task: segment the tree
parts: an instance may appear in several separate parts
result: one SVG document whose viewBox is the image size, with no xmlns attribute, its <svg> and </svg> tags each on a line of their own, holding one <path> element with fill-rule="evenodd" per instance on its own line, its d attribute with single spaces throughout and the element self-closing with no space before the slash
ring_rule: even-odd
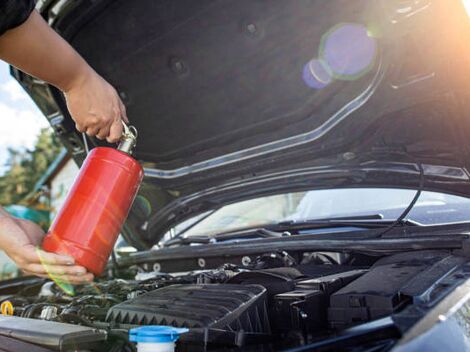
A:
<svg viewBox="0 0 470 352">
<path fill-rule="evenodd" d="M 3 176 L 0 177 L 0 205 L 19 204 L 26 204 L 24 197 L 33 190 L 35 185 L 50 165 L 59 154 L 61 147 L 57 137 L 48 129 L 42 129 L 39 134 L 32 150 L 9 149 L 8 169 Z"/>
</svg>

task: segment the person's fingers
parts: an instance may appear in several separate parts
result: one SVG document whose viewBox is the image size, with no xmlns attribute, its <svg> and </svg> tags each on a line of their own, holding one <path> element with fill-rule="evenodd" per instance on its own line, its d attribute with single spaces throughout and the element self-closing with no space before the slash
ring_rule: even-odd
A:
<svg viewBox="0 0 470 352">
<path fill-rule="evenodd" d="M 91 137 L 93 137 L 97 135 L 100 130 L 100 128 L 96 126 L 91 126 L 93 127 L 88 127 L 86 130 L 86 134 Z"/>
<path fill-rule="evenodd" d="M 45 278 L 49 278 L 49 275 L 45 274 L 42 274 L 34 273 L 24 269 L 22 269 L 22 272 L 26 275 L 36 276 L 38 277 Z"/>
<path fill-rule="evenodd" d="M 63 275 L 73 275 L 80 276 L 84 275 L 88 272 L 84 267 L 78 266 L 51 265 L 43 264 L 39 264 L 33 263 L 28 265 L 23 269 L 36 274 L 40 274 Z"/>
<path fill-rule="evenodd" d="M 48 252 L 38 249 L 34 248 L 34 250 L 28 251 L 27 258 L 24 259 L 29 259 L 29 263 L 38 263 L 58 265 L 65 265 L 72 266 L 75 262 L 74 258 L 70 256 L 66 255 L 57 254 Z"/>
<path fill-rule="evenodd" d="M 128 124 L 129 124 L 129 120 L 127 116 L 127 113 L 126 108 L 122 101 L 120 99 L 119 101 L 121 113 L 121 117 L 124 122 Z"/>
<path fill-rule="evenodd" d="M 112 125 L 111 124 L 110 132 L 107 138 L 106 138 L 109 143 L 114 143 L 118 142 L 122 135 L 123 129 L 122 123 L 120 119 L 114 121 Z"/>
<path fill-rule="evenodd" d="M 107 138 L 110 132 L 110 126 L 103 127 L 105 128 L 100 129 L 96 136 L 98 139 L 103 140 Z"/>
<path fill-rule="evenodd" d="M 78 131 L 82 133 L 86 131 L 86 130 L 85 126 L 82 125 L 78 123 L 76 123 L 75 126 Z"/>
</svg>

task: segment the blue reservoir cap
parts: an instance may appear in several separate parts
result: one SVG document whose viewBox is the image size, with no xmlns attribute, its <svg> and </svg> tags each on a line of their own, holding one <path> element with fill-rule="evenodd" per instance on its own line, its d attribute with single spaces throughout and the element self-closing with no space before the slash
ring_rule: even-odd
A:
<svg viewBox="0 0 470 352">
<path fill-rule="evenodd" d="M 174 342 L 178 340 L 181 334 L 186 333 L 190 330 L 186 328 L 178 328 L 170 326 L 154 325 L 149 326 L 145 326 L 131 329 L 129 332 L 129 338 L 131 342 L 146 343 L 161 343 Z"/>
</svg>

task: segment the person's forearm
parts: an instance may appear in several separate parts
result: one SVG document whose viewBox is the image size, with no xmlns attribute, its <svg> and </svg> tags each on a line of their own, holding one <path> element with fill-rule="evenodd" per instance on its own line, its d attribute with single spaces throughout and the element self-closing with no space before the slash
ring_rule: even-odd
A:
<svg viewBox="0 0 470 352">
<path fill-rule="evenodd" d="M 111 143 L 119 142 L 123 129 L 122 122 L 127 122 L 126 109 L 116 90 L 88 65 L 84 59 L 64 40 L 47 25 L 38 12 L 33 11 L 28 19 L 18 27 L 9 30 L 0 36 L 0 59 L 7 62 L 30 75 L 43 80 L 63 91 L 69 113 L 76 125 L 77 130 L 107 141 Z"/>
<path fill-rule="evenodd" d="M 75 84 L 80 84 L 76 81 L 84 80 L 90 74 L 94 72 L 81 56 L 64 40 L 47 25 L 38 12 L 33 11 L 28 20 L 21 25 L 11 30 L 7 31 L 4 35 L 0 36 L 0 58 L 23 71 L 47 82 L 66 92 Z"/>
</svg>

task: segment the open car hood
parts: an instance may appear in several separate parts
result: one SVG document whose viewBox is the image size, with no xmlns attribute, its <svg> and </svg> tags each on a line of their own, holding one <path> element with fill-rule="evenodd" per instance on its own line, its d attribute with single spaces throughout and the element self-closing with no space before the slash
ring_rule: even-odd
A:
<svg viewBox="0 0 470 352">
<path fill-rule="evenodd" d="M 147 177 L 123 232 L 130 243 L 141 249 L 152 247 L 169 227 L 197 213 L 232 201 L 290 190 L 362 186 L 415 188 L 418 184 L 418 163 L 422 163 L 425 173 L 425 189 L 470 196 L 470 185 L 468 172 L 470 133 L 469 105 L 470 90 L 470 20 L 461 0 L 431 1 L 306 0 L 290 1 L 215 0 L 127 1 L 58 1 L 42 0 L 36 5 L 49 24 L 69 41 L 100 74 L 117 88 L 126 105 L 130 121 L 140 131 L 135 156 L 144 165 Z M 56 89 L 13 68 L 12 73 L 34 99 L 77 162 L 81 162 L 85 156 L 84 146 L 66 109 L 63 97 Z M 92 139 L 91 146 L 101 143 Z"/>
</svg>

